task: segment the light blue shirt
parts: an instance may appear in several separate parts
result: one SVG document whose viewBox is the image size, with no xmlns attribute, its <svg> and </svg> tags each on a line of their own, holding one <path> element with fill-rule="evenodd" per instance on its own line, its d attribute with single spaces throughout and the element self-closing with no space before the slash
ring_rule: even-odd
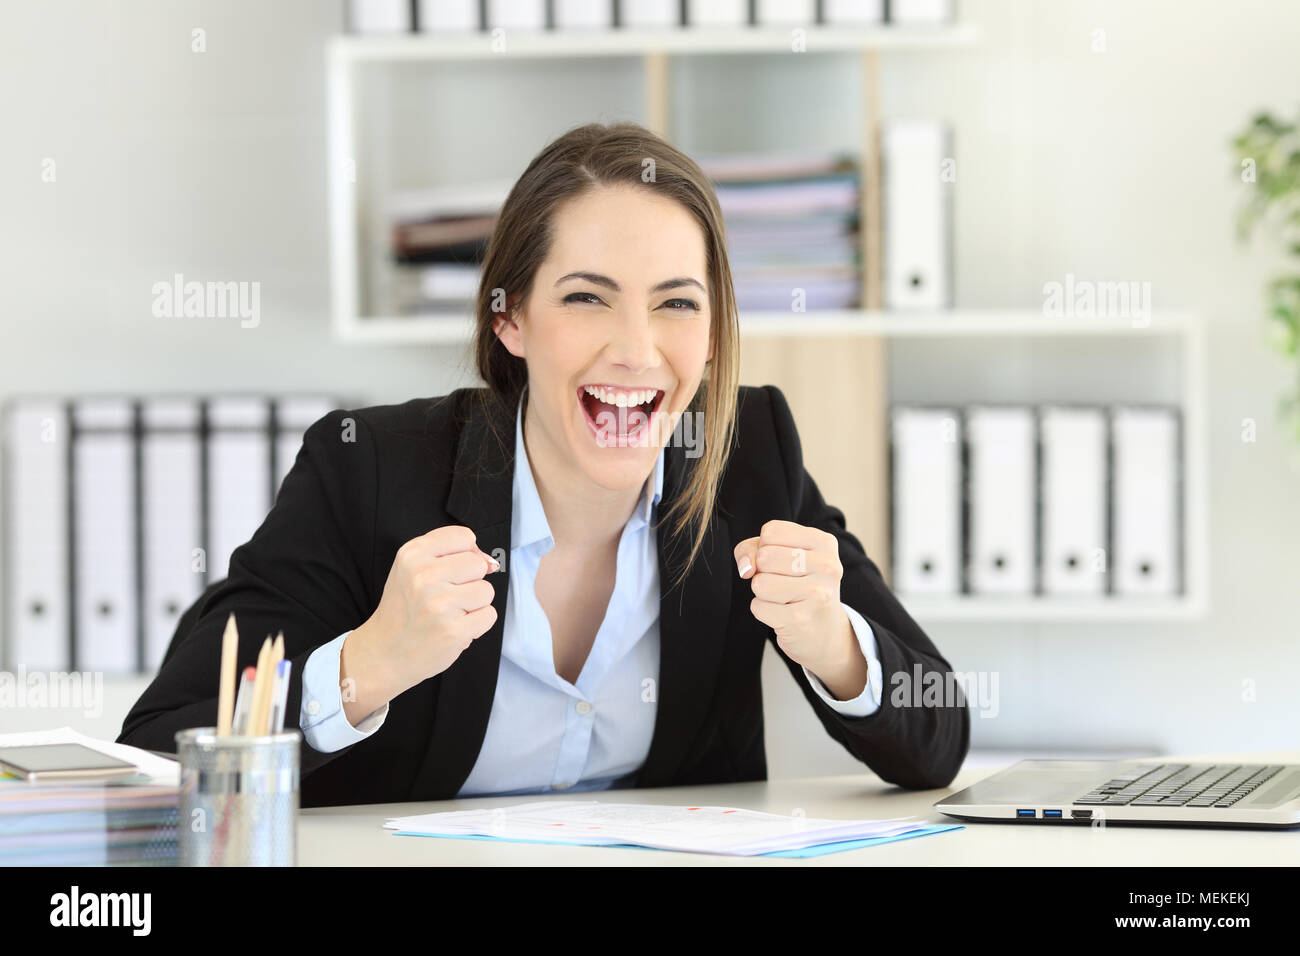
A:
<svg viewBox="0 0 1300 956">
<path fill-rule="evenodd" d="M 512 489 L 511 553 L 506 571 L 510 575 L 497 683 L 486 733 L 474 767 L 457 795 L 512 795 L 607 789 L 638 771 L 648 754 L 655 724 L 659 659 L 660 588 L 656 529 L 651 524 L 663 492 L 664 452 L 660 454 L 638 504 L 624 528 L 618 543 L 615 585 L 591 650 L 574 684 L 556 674 L 550 623 L 536 596 L 534 584 L 540 560 L 554 545 L 522 439 L 522 399 L 516 415 L 516 461 Z M 353 726 L 344 713 L 340 685 L 340 651 L 349 631 L 313 651 L 304 668 L 300 727 L 307 743 L 319 752 L 333 752 L 365 739 L 381 726 L 388 713 L 387 703 Z M 837 701 L 810 671 L 802 669 L 812 688 L 831 708 L 848 717 L 867 717 L 881 706 L 882 670 L 872 629 L 857 611 L 843 605 L 868 666 L 868 681 L 861 695 L 849 701 Z"/>
</svg>

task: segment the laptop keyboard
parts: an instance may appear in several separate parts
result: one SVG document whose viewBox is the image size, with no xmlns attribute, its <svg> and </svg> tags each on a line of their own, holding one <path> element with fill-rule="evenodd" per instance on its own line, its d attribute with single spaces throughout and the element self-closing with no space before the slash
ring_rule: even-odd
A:
<svg viewBox="0 0 1300 956">
<path fill-rule="evenodd" d="M 1218 808 L 1231 807 L 1283 769 L 1282 765 L 1250 765 L 1236 764 L 1214 765 L 1161 764 L 1157 765 L 1140 765 L 1098 787 L 1074 801 L 1075 805 L 1105 805 L 1213 807 Z"/>
</svg>

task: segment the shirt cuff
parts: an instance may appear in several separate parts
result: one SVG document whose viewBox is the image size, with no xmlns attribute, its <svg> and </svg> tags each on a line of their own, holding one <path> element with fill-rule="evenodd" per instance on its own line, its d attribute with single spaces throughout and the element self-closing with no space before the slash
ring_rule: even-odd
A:
<svg viewBox="0 0 1300 956">
<path fill-rule="evenodd" d="M 867 662 L 868 678 L 862 693 L 849 701 L 840 701 L 831 696 L 820 680 L 804 666 L 803 671 L 814 691 L 834 710 L 846 717 L 864 717 L 875 713 L 880 707 L 883 679 L 874 633 L 868 623 L 857 611 L 845 604 L 840 603 L 848 617 L 862 653 Z"/>
<path fill-rule="evenodd" d="M 355 727 L 349 721 L 343 708 L 340 678 L 341 669 L 340 660 L 342 646 L 350 631 L 315 649 L 308 659 L 302 672 L 302 697 L 299 725 L 306 743 L 319 753 L 335 752 L 365 739 L 382 725 L 390 708 L 387 703 L 367 716 Z"/>
</svg>

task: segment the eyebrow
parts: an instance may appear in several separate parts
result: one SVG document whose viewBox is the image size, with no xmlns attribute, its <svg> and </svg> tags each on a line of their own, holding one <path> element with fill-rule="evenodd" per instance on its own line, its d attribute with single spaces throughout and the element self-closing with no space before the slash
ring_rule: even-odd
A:
<svg viewBox="0 0 1300 956">
<path fill-rule="evenodd" d="M 618 284 L 611 278 L 598 274 L 587 272 L 573 272 L 561 277 L 555 284 L 557 286 L 566 281 L 573 279 L 585 280 L 592 283 L 606 287 L 616 292 L 621 290 Z M 697 286 L 701 292 L 708 292 L 698 280 L 688 277 L 677 277 L 660 282 L 650 289 L 651 294 L 685 286 Z"/>
</svg>

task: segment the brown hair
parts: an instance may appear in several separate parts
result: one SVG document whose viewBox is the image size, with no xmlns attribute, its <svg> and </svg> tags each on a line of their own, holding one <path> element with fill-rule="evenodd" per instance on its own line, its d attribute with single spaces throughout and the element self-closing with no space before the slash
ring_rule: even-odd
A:
<svg viewBox="0 0 1300 956">
<path fill-rule="evenodd" d="M 608 125 L 592 123 L 572 129 L 544 147 L 513 186 L 501 210 L 486 252 L 476 304 L 474 346 L 477 369 L 492 396 L 514 409 L 527 382 L 526 362 L 506 349 L 493 330 L 494 320 L 509 307 L 513 310 L 528 298 L 537 269 L 550 250 L 553 217 L 560 205 L 597 187 L 636 184 L 676 201 L 694 216 L 704 232 L 714 354 L 685 412 L 704 412 L 704 450 L 689 470 L 684 488 L 661 519 L 673 517 L 672 536 L 689 535 L 690 554 L 673 586 L 683 579 L 701 547 L 733 440 L 738 390 L 738 319 L 721 211 L 711 181 L 692 159 L 637 123 L 623 122 Z"/>
</svg>

